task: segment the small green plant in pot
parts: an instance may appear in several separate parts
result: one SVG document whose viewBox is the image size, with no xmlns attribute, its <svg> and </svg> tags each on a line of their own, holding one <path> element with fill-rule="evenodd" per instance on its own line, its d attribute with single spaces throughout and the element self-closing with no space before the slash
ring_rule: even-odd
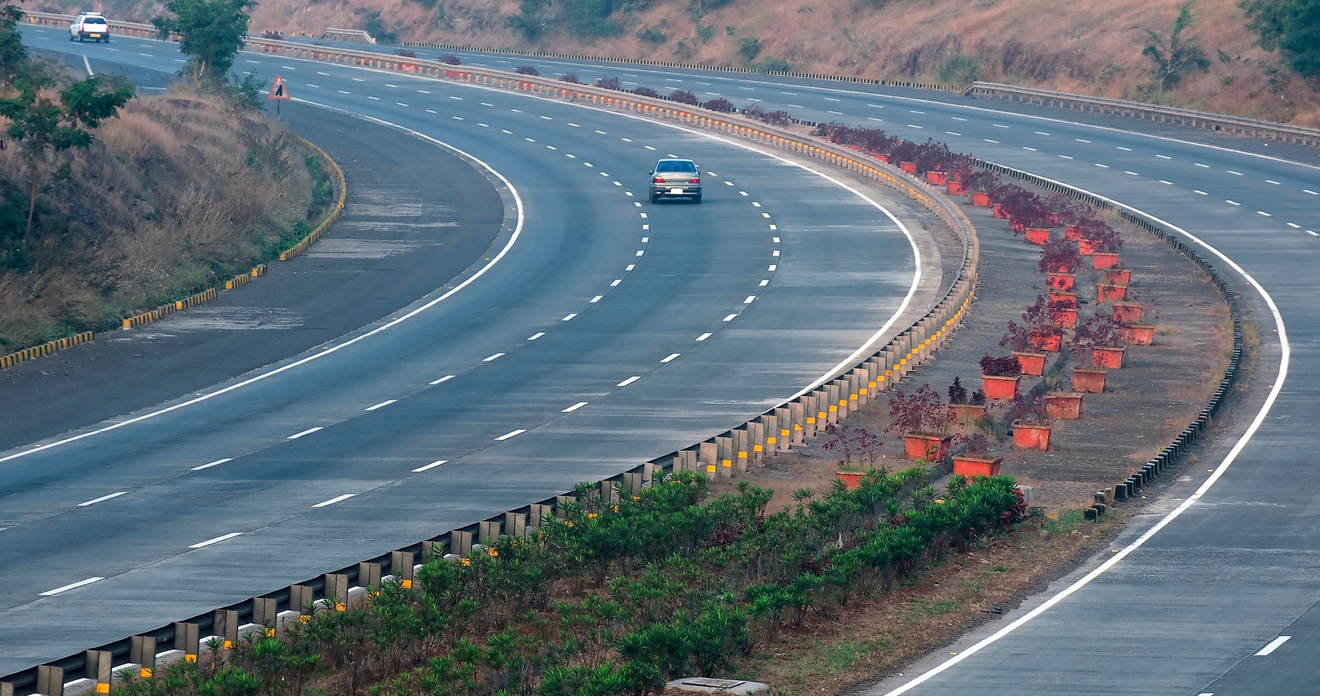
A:
<svg viewBox="0 0 1320 696">
<path fill-rule="evenodd" d="M 884 444 L 876 434 L 864 428 L 832 423 L 825 425 L 826 439 L 821 448 L 836 455 L 836 477 L 849 489 L 860 488 L 862 478 L 866 473 L 877 469 L 876 462 L 882 457 L 881 450 Z M 882 466 L 879 470 L 888 473 Z"/>
<path fill-rule="evenodd" d="M 904 437 L 906 454 L 909 459 L 930 462 L 943 462 L 947 456 L 952 440 L 951 431 L 955 422 L 950 409 L 943 401 L 938 393 L 926 383 L 910 394 L 898 389 L 889 399 L 891 422 L 885 431 L 902 433 Z"/>
<path fill-rule="evenodd" d="M 1002 457 L 992 457 L 989 452 L 989 438 L 983 433 L 977 432 L 965 438 L 963 450 L 953 455 L 954 474 L 970 477 L 975 476 L 993 476 L 998 475 L 1002 462 Z"/>
</svg>

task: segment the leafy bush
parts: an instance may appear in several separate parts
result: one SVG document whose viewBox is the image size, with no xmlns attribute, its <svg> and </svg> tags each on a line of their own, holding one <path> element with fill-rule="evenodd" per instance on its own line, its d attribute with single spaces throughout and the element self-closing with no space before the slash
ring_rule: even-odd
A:
<svg viewBox="0 0 1320 696">
<path fill-rule="evenodd" d="M 690 91 L 679 89 L 675 89 L 669 94 L 669 99 L 677 103 L 697 106 L 700 103 L 696 96 Z"/>
<path fill-rule="evenodd" d="M 714 111 L 724 113 L 732 112 L 734 108 L 731 102 L 723 98 L 716 98 L 702 103 L 702 107 Z"/>
<path fill-rule="evenodd" d="M 653 98 L 659 98 L 660 96 L 659 92 L 649 87 L 640 86 L 633 90 L 635 95 Z"/>
<path fill-rule="evenodd" d="M 1020 352 L 1034 351 L 1045 342 L 1063 334 L 1063 330 L 1055 325 L 1050 314 L 1046 296 L 1037 296 L 1036 301 L 1021 314 L 1022 324 L 1010 320 L 1007 325 L 1007 330 L 998 345 Z"/>
<path fill-rule="evenodd" d="M 445 64 L 455 66 L 461 65 L 462 61 L 459 57 L 452 54 L 443 54 L 438 57 L 438 61 Z"/>
<path fill-rule="evenodd" d="M 964 404 L 968 403 L 968 393 L 965 387 L 961 383 L 959 377 L 955 376 L 947 391 L 949 403 L 953 405 Z"/>
<path fill-rule="evenodd" d="M 522 65 L 524 66 L 519 66 L 515 69 L 515 73 L 517 74 L 533 76 L 539 76 L 540 74 L 539 70 L 533 66 L 529 65 Z"/>
<path fill-rule="evenodd" d="M 938 79 L 940 83 L 961 87 L 980 79 L 980 60 L 977 56 L 958 53 L 947 56 L 941 62 L 938 69 Z"/>
<path fill-rule="evenodd" d="M 560 77 L 560 81 L 573 84 L 581 84 L 581 83 L 578 77 L 575 73 L 565 73 Z"/>
<path fill-rule="evenodd" d="M 792 71 L 791 65 L 785 60 L 778 58 L 767 58 L 750 66 L 758 72 L 765 73 L 787 73 Z"/>
<path fill-rule="evenodd" d="M 954 424 L 951 412 L 938 393 L 931 388 L 929 384 L 924 384 L 909 395 L 900 389 L 890 396 L 888 403 L 890 411 L 891 422 L 886 431 L 907 434 L 946 435 Z"/>
<path fill-rule="evenodd" d="M 619 78 L 615 77 L 601 77 L 596 82 L 594 86 L 598 88 L 614 90 L 621 90 L 622 88 Z"/>
<path fill-rule="evenodd" d="M 1017 357 L 1012 355 L 999 357 L 984 354 L 979 363 L 983 376 L 1014 377 L 1021 375 L 1021 366 Z"/>
<path fill-rule="evenodd" d="M 1082 257 L 1075 243 L 1064 239 L 1051 239 L 1041 246 L 1039 268 L 1042 273 L 1052 272 L 1073 273 L 1082 261 Z"/>
<path fill-rule="evenodd" d="M 397 56 L 411 58 L 416 58 L 416 52 L 410 49 L 398 48 L 395 52 Z"/>
<path fill-rule="evenodd" d="M 667 37 L 660 28 L 648 27 L 638 32 L 637 37 L 641 40 L 648 43 L 660 45 L 666 43 Z"/>
<path fill-rule="evenodd" d="M 746 62 L 752 62 L 760 52 L 761 48 L 759 39 L 755 38 L 745 38 L 739 41 L 737 52 L 738 56 Z"/>
</svg>

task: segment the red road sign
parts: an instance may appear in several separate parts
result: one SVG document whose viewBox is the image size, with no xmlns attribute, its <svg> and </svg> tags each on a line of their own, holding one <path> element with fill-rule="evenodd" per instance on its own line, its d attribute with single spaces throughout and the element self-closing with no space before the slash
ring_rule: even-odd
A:
<svg viewBox="0 0 1320 696">
<path fill-rule="evenodd" d="M 285 84 L 281 76 L 277 74 L 268 95 L 268 100 L 290 100 L 291 98 L 288 92 Z"/>
</svg>

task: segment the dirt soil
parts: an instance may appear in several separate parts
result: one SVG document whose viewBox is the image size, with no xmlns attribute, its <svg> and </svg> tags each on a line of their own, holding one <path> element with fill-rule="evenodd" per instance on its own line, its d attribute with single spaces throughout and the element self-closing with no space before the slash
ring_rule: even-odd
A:
<svg viewBox="0 0 1320 696">
<path fill-rule="evenodd" d="M 746 663 L 738 676 L 771 684 L 775 693 L 839 694 L 857 683 L 868 681 L 948 642 L 972 625 L 993 617 L 996 603 L 1006 610 L 1049 580 L 1066 573 L 1120 528 L 1125 511 L 1113 508 L 1100 525 L 1081 521 L 1081 508 L 1090 507 L 1095 495 L 1137 470 L 1194 419 L 1214 391 L 1231 355 L 1232 329 L 1228 309 L 1215 288 L 1186 261 L 1144 231 L 1109 220 L 1123 235 L 1122 261 L 1133 270 L 1128 299 L 1144 305 L 1142 321 L 1157 326 L 1154 346 L 1129 346 L 1122 370 L 1110 370 L 1105 393 L 1085 395 L 1080 420 L 1055 422 L 1049 451 L 1013 449 L 1011 437 L 991 443 L 990 454 L 1004 457 L 1002 473 L 1033 489 L 1030 503 L 1042 514 L 1008 537 L 994 540 L 974 554 L 950 558 L 891 595 L 849 606 L 846 621 L 816 616 L 802 629 Z M 1007 355 L 998 344 L 1008 320 L 1020 320 L 1020 313 L 1046 290 L 1039 268 L 1039 248 L 1008 232 L 1006 221 L 994 219 L 986 208 L 965 208 L 979 232 L 982 248 L 981 273 L 974 305 L 954 337 L 939 353 L 893 388 L 911 391 L 926 383 L 943 396 L 956 375 L 970 392 L 980 386 L 978 361 L 983 354 Z M 742 481 L 775 490 L 772 511 L 792 504 L 792 492 L 803 487 L 821 491 L 833 485 L 838 453 L 824 451 L 821 437 L 734 478 L 715 481 L 713 492 L 727 491 Z M 888 396 L 883 394 L 847 419 L 846 424 L 881 433 L 883 466 L 905 468 L 901 433 L 883 433 L 889 422 Z M 1077 279 L 1082 318 L 1096 312 L 1096 272 L 1087 257 Z M 1023 377 L 1021 389 L 1042 388 L 1072 368 L 1058 356 L 1046 377 Z M 1007 408 L 990 408 L 1000 438 L 1007 432 Z"/>
</svg>

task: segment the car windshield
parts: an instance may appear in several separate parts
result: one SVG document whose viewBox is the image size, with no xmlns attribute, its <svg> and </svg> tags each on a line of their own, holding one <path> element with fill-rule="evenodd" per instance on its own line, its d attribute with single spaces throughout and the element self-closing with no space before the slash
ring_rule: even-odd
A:
<svg viewBox="0 0 1320 696">
<path fill-rule="evenodd" d="M 696 172 L 695 166 L 692 162 L 670 161 L 662 161 L 657 165 L 656 172 Z"/>
</svg>

